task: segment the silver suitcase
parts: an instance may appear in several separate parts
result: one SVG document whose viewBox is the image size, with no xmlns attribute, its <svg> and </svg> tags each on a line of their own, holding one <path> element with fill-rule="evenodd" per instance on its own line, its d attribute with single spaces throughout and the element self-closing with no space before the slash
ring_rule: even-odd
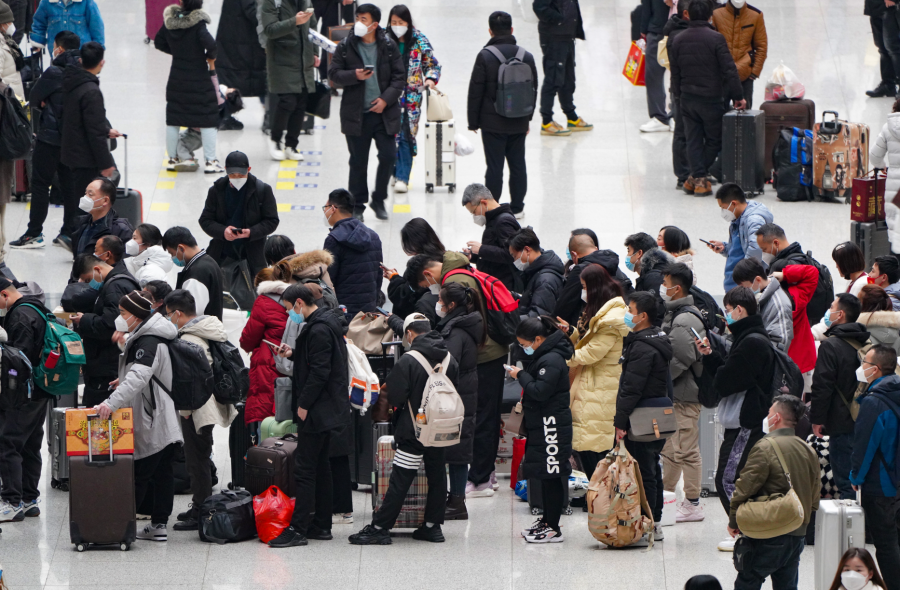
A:
<svg viewBox="0 0 900 590">
<path fill-rule="evenodd" d="M 425 180 L 427 193 L 433 193 L 435 187 L 447 186 L 449 193 L 455 192 L 456 185 L 455 180 L 456 166 L 455 157 L 455 127 L 454 120 L 439 122 L 426 121 L 424 125 L 425 129 Z"/>
<path fill-rule="evenodd" d="M 48 436 L 50 447 L 51 475 L 51 487 L 63 491 L 69 491 L 69 458 L 66 451 L 65 408 L 50 408 Z"/>
<path fill-rule="evenodd" d="M 723 439 L 724 431 L 717 419 L 717 408 L 703 408 L 701 410 L 699 419 L 700 437 L 700 450 L 702 463 L 701 480 L 701 497 L 707 497 L 712 493 L 716 493 L 715 481 L 720 447 Z"/>
<path fill-rule="evenodd" d="M 864 512 L 859 502 L 859 493 L 856 500 L 821 500 L 816 516 L 815 531 L 814 559 L 815 575 L 814 583 L 815 590 L 828 590 L 834 578 L 836 565 L 845 551 L 850 548 L 865 548 L 865 523 Z"/>
</svg>

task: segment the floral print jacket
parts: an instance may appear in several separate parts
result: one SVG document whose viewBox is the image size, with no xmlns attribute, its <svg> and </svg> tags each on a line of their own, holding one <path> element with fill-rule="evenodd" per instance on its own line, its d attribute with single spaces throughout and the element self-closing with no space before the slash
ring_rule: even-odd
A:
<svg viewBox="0 0 900 590">
<path fill-rule="evenodd" d="M 426 79 L 430 79 L 437 83 L 440 77 L 441 67 L 434 55 L 432 47 L 428 40 L 419 30 L 414 28 L 411 34 L 411 40 L 406 48 L 409 55 L 406 89 L 400 99 L 401 107 L 406 114 L 409 127 L 409 135 L 413 140 L 413 156 L 416 152 L 414 139 L 417 133 L 419 120 L 423 101 L 424 85 Z"/>
</svg>

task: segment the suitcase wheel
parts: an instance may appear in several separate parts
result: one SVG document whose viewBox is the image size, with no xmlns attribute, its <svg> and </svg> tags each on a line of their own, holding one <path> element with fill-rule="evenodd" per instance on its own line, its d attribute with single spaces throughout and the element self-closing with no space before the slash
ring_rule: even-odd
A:
<svg viewBox="0 0 900 590">
<path fill-rule="evenodd" d="M 148 45 L 152 42 L 151 38 L 148 36 L 144 38 L 144 43 Z"/>
<path fill-rule="evenodd" d="M 59 486 L 59 481 L 55 479 L 51 479 L 50 485 L 52 489 L 57 489 Z"/>
<path fill-rule="evenodd" d="M 76 551 L 80 552 L 84 552 L 86 548 L 86 544 L 82 543 L 78 543 L 75 547 Z"/>
<path fill-rule="evenodd" d="M 426 193 L 432 193 L 434 192 L 434 188 L 433 184 L 426 184 Z"/>
<path fill-rule="evenodd" d="M 455 193 L 455 184 L 447 184 L 449 193 Z"/>
<path fill-rule="evenodd" d="M 536 516 L 544 514 L 543 513 L 543 508 L 533 507 L 531 509 L 531 514 Z"/>
<path fill-rule="evenodd" d="M 709 496 L 709 490 L 705 489 L 702 489 L 700 493 L 701 498 L 708 498 Z"/>
<path fill-rule="evenodd" d="M 233 491 L 235 488 L 233 482 L 229 482 L 227 485 L 227 487 L 228 489 Z"/>
<path fill-rule="evenodd" d="M 63 492 L 69 492 L 69 484 L 66 482 L 60 482 L 58 485 L 58 489 Z"/>
<path fill-rule="evenodd" d="M 124 543 L 120 543 L 120 550 L 123 551 L 128 551 L 130 548 L 130 544 L 128 543 L 122 542 Z"/>
</svg>

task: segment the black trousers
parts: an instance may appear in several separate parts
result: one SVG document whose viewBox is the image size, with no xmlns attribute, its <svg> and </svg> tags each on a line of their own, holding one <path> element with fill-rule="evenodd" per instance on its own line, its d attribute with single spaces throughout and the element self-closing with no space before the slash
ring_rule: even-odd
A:
<svg viewBox="0 0 900 590">
<path fill-rule="evenodd" d="M 527 133 L 515 134 L 495 133 L 482 130 L 481 134 L 486 162 L 485 185 L 491 192 L 495 199 L 499 202 L 503 191 L 503 181 L 504 161 L 509 165 L 509 180 L 510 202 L 511 208 L 514 213 L 518 213 L 524 209 L 524 199 L 527 192 L 527 171 L 525 159 L 525 142 Z"/>
<path fill-rule="evenodd" d="M 885 10 L 882 23 L 883 29 L 883 42 L 892 62 L 893 70 L 896 76 L 900 77 L 900 8 L 894 7 Z"/>
<path fill-rule="evenodd" d="M 109 389 L 109 383 L 115 379 L 115 375 L 110 377 L 85 377 L 85 386 L 82 395 L 82 407 L 93 407 L 100 404 L 108 398 L 111 392 Z"/>
<path fill-rule="evenodd" d="M 387 197 L 387 188 L 396 160 L 396 145 L 394 136 L 387 134 L 382 115 L 378 113 L 363 112 L 361 135 L 355 136 L 345 135 L 350 154 L 348 191 L 355 197 L 355 207 L 357 212 L 362 212 L 368 200 L 368 165 L 370 148 L 373 139 L 376 143 L 378 162 L 375 185 L 372 195 L 373 202 L 383 202 Z"/>
<path fill-rule="evenodd" d="M 153 510 L 151 517 L 151 524 L 166 524 L 172 512 L 174 497 L 173 454 L 174 447 L 179 443 L 173 443 L 156 453 L 147 457 L 134 461 L 135 495 L 135 506 L 141 506 L 147 493 L 153 493 Z"/>
<path fill-rule="evenodd" d="M 21 502 L 30 502 L 38 498 L 40 494 L 38 487 L 42 471 L 41 444 L 43 439 L 48 400 L 27 401 L 21 408 L 14 410 L 0 411 L 0 485 L 0 499 L 16 506 Z"/>
<path fill-rule="evenodd" d="M 543 507 L 543 519 L 545 523 L 555 530 L 559 532 L 559 523 L 562 512 L 564 501 L 564 497 L 563 482 L 562 478 L 541 479 Z"/>
<path fill-rule="evenodd" d="M 327 37 L 329 28 L 340 24 L 341 10 L 341 0 L 313 0 L 313 6 L 315 10 L 315 15 L 321 25 L 320 30 L 321 34 Z M 321 62 L 319 68 L 320 76 L 322 80 L 327 80 L 328 57 L 324 52 L 321 57 Z"/>
<path fill-rule="evenodd" d="M 274 107 L 271 123 L 271 139 L 275 142 L 281 142 L 285 130 L 284 145 L 296 149 L 298 145 L 298 140 L 304 119 L 308 94 L 305 90 L 303 93 L 284 94 L 272 95 Z"/>
<path fill-rule="evenodd" d="M 425 510 L 425 523 L 443 524 L 447 497 L 447 483 L 443 448 L 414 446 L 399 440 L 389 481 L 388 489 L 381 507 L 373 516 L 373 524 L 380 528 L 392 529 L 402 508 L 405 497 L 417 474 L 419 464 L 423 459 L 428 485 Z"/>
<path fill-rule="evenodd" d="M 477 365 L 478 385 L 472 462 L 469 469 L 468 480 L 477 485 L 484 484 L 490 480 L 490 474 L 494 471 L 500 436 L 501 409 L 505 372 L 503 368 L 506 358 L 502 357 L 495 360 L 483 363 Z"/>
<path fill-rule="evenodd" d="M 352 492 L 352 486 L 350 466 L 350 457 L 347 455 L 339 457 L 332 457 L 329 459 L 332 477 L 333 495 L 333 512 L 342 514 L 353 513 Z"/>
<path fill-rule="evenodd" d="M 78 203 L 80 196 L 74 194 L 71 185 L 73 179 L 70 169 L 60 162 L 60 147 L 41 141 L 36 141 L 32 161 L 32 179 L 31 186 L 32 196 L 28 227 L 25 234 L 35 237 L 43 232 L 43 224 L 46 219 L 50 203 L 50 188 L 56 175 L 58 179 L 58 188 L 64 200 L 64 214 L 63 223 L 60 234 L 71 234 L 74 218 L 79 214 Z"/>
<path fill-rule="evenodd" d="M 684 122 L 681 112 L 680 100 L 673 97 L 672 102 L 672 117 L 675 122 L 675 126 L 672 143 L 673 170 L 678 181 L 683 182 L 690 176 L 690 167 L 688 163 L 687 152 L 687 145 Z"/>
<path fill-rule="evenodd" d="M 694 178 L 702 178 L 707 176 L 710 167 L 716 160 L 722 145 L 722 119 L 725 113 L 724 106 L 720 101 L 708 102 L 691 100 L 682 95 L 680 99 L 681 114 L 684 123 L 687 148 L 687 156 L 691 173 Z"/>
<path fill-rule="evenodd" d="M 796 590 L 798 585 L 798 573 L 800 558 L 805 546 L 805 536 L 782 535 L 768 539 L 745 539 L 750 543 L 752 548 L 749 558 L 749 564 L 745 566 L 743 571 L 738 572 L 734 586 L 734 590 L 759 590 L 767 577 L 770 577 L 773 590 Z"/>
<path fill-rule="evenodd" d="M 725 474 L 730 455 L 741 429 L 724 429 L 723 441 L 720 447 L 716 473 L 715 478 L 715 484 L 718 497 L 723 506 L 726 514 L 730 514 L 730 499 L 724 489 L 723 479 Z M 736 481 L 745 464 L 751 448 L 764 436 L 761 427 L 752 430 L 748 440 L 738 462 L 734 481 Z"/>
<path fill-rule="evenodd" d="M 213 446 L 213 425 L 203 426 L 198 433 L 192 416 L 181 420 L 184 443 L 185 464 L 190 480 L 193 505 L 197 510 L 205 499 L 212 495 L 212 480 L 209 462 Z"/>
<path fill-rule="evenodd" d="M 872 536 L 872 541 L 875 546 L 875 556 L 888 590 L 900 590 L 900 539 L 898 532 L 900 513 L 900 501 L 897 497 L 891 498 L 866 493 L 866 486 L 862 488 L 862 505 L 865 512 L 866 525 Z"/>
<path fill-rule="evenodd" d="M 880 58 L 880 66 L 881 80 L 883 84 L 896 84 L 897 80 L 897 76 L 895 72 L 892 58 L 886 47 L 884 40 L 884 29 L 883 25 L 884 21 L 882 16 L 870 16 L 870 24 L 874 43 L 878 50 Z"/>
<path fill-rule="evenodd" d="M 311 523 L 322 530 L 330 530 L 332 521 L 333 487 L 329 456 L 331 432 L 313 433 L 299 432 L 297 449 L 295 455 L 294 477 L 296 484 L 296 500 L 291 525 L 305 536 Z"/>
<path fill-rule="evenodd" d="M 638 464 L 643 482 L 646 497 L 651 510 L 654 523 L 659 523 L 662 517 L 663 499 L 663 484 L 660 463 L 660 454 L 665 444 L 665 440 L 646 442 L 640 442 L 632 441 L 625 437 L 625 447 Z"/>
<path fill-rule="evenodd" d="M 546 125 L 553 117 L 553 106 L 554 100 L 558 94 L 561 107 L 568 120 L 575 120 L 574 92 L 576 87 L 575 70 L 575 44 L 574 39 L 541 39 L 541 47 L 543 55 L 542 61 L 544 77 L 541 89 L 541 95 L 540 112 Z"/>
<path fill-rule="evenodd" d="M 581 460 L 583 469 L 586 476 L 590 479 L 600 461 L 601 461 L 605 458 L 609 451 L 609 450 L 601 452 L 587 451 L 578 451 L 578 455 Z"/>
</svg>

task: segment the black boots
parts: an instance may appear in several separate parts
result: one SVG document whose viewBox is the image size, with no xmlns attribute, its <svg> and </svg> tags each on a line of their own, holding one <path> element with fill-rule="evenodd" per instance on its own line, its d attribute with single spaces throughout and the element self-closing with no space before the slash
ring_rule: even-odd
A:
<svg viewBox="0 0 900 590">
<path fill-rule="evenodd" d="M 468 518 L 464 495 L 456 495 L 448 494 L 447 504 L 445 510 L 445 521 L 452 520 L 467 520 Z"/>
<path fill-rule="evenodd" d="M 893 98 L 897 93 L 897 86 L 894 84 L 882 81 L 875 89 L 866 91 L 866 95 L 870 97 L 889 97 Z"/>
</svg>

